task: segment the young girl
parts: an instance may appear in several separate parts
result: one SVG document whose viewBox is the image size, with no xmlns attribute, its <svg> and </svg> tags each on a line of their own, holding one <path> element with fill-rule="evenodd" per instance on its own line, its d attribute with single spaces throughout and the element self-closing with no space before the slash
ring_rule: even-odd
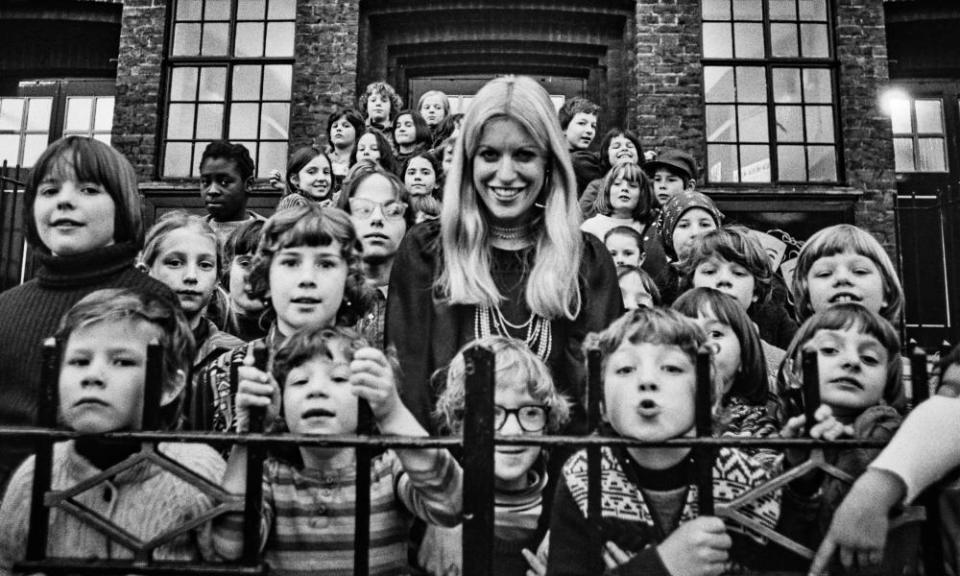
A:
<svg viewBox="0 0 960 576">
<path fill-rule="evenodd" d="M 420 114 L 413 110 L 403 110 L 397 116 L 392 134 L 396 145 L 396 165 L 402 165 L 415 154 L 425 151 L 430 147 L 432 140 L 430 128 Z"/>
<path fill-rule="evenodd" d="M 392 129 L 393 122 L 397 114 L 403 107 L 402 100 L 393 87 L 385 82 L 379 81 L 368 84 L 358 102 L 358 106 L 365 119 L 366 126 L 388 132 Z"/>
<path fill-rule="evenodd" d="M 333 189 L 333 175 L 331 159 L 317 147 L 307 146 L 297 150 L 291 155 L 287 165 L 286 176 L 286 187 L 284 196 L 277 205 L 277 211 L 296 206 L 305 205 L 312 202 L 322 206 L 332 206 L 336 204 L 337 195 Z"/>
<path fill-rule="evenodd" d="M 458 435 L 462 434 L 465 402 L 466 371 L 464 353 L 476 346 L 485 347 L 496 356 L 494 408 L 494 426 L 498 434 L 516 436 L 556 433 L 569 417 L 569 401 L 555 389 L 549 371 L 542 361 L 518 340 L 494 336 L 472 342 L 459 351 L 446 371 L 445 387 L 437 402 L 436 414 L 442 431 Z M 494 575 L 523 576 L 544 562 L 535 555 L 549 525 L 549 510 L 543 510 L 544 490 L 547 486 L 546 452 L 539 446 L 499 446 L 496 450 L 494 466 L 495 514 Z M 420 563 L 430 574 L 462 573 L 462 534 L 459 526 L 455 529 L 429 528 L 420 551 Z"/>
<path fill-rule="evenodd" d="M 300 446 L 289 457 L 278 454 L 267 459 L 264 466 L 261 547 L 272 574 L 330 576 L 353 572 L 355 550 L 354 531 L 356 522 L 370 522 L 369 573 L 373 575 L 409 574 L 407 559 L 408 525 L 413 516 L 429 523 L 451 526 L 460 521 L 463 472 L 446 449 L 398 449 L 379 453 L 370 463 L 370 517 L 356 519 L 356 450 L 351 447 Z M 312 326 L 296 332 L 278 349 L 272 365 L 273 385 L 265 386 L 242 380 L 237 396 L 237 430 L 245 432 L 251 407 L 269 407 L 268 414 L 277 414 L 274 431 L 308 435 L 341 435 L 357 433 L 359 398 L 367 401 L 381 434 L 424 437 L 428 434 L 399 399 L 392 362 L 379 350 L 371 347 L 351 329 Z M 243 552 L 240 512 L 217 519 L 214 525 L 214 543 L 218 552 L 228 559 L 238 559 Z M 246 446 L 237 443 L 232 450 L 222 485 L 227 491 L 243 494 L 246 490 Z"/>
<path fill-rule="evenodd" d="M 684 191 L 672 197 L 663 208 L 660 218 L 659 239 L 666 259 L 655 269 L 649 268 L 666 303 L 672 303 L 679 293 L 680 285 L 679 262 L 684 260 L 693 244 L 695 238 L 709 231 L 720 227 L 723 215 L 709 197 L 697 191 Z M 652 260 L 648 257 L 648 263 L 652 264 Z"/>
<path fill-rule="evenodd" d="M 410 157 L 405 163 L 401 171 L 405 187 L 409 195 L 410 207 L 416 223 L 426 220 L 435 219 L 439 217 L 442 206 L 443 173 L 440 163 L 431 152 L 423 152 Z"/>
<path fill-rule="evenodd" d="M 855 302 L 880 315 L 896 326 L 900 324 L 904 298 L 902 288 L 895 268 L 887 253 L 876 239 L 866 231 L 850 224 L 841 224 L 822 229 L 809 238 L 798 255 L 792 286 L 798 316 L 802 320 L 837 303 Z"/>
<path fill-rule="evenodd" d="M 450 112 L 450 105 L 448 97 L 444 92 L 437 90 L 431 90 L 424 93 L 419 99 L 417 109 L 428 125 L 431 131 L 435 131 L 440 124 Z"/>
<path fill-rule="evenodd" d="M 765 539 L 732 522 L 698 514 L 695 507 L 697 499 L 690 448 L 603 447 L 601 465 L 601 523 L 587 517 L 587 450 L 581 450 L 565 463 L 553 503 L 548 570 L 551 575 L 615 574 L 721 574 L 732 561 L 748 567 L 756 564 Z M 659 441 L 693 435 L 696 388 L 695 364 L 698 350 L 708 342 L 703 331 L 694 321 L 668 309 L 638 309 L 613 322 L 606 330 L 589 338 L 600 349 L 603 381 L 602 416 L 615 435 L 646 441 Z M 724 447 L 719 450 L 713 467 L 714 497 L 718 503 L 728 502 L 769 480 L 764 467 L 739 450 Z M 779 515 L 779 491 L 771 492 L 740 509 L 741 513 L 772 529 Z M 713 395 L 716 408 L 723 396 L 716 378 Z"/>
<path fill-rule="evenodd" d="M 433 143 L 436 153 L 436 148 L 441 147 L 446 140 L 451 138 L 455 140 L 459 133 L 464 117 L 463 113 L 449 114 L 439 123 L 434 131 L 434 138 Z"/>
<path fill-rule="evenodd" d="M 606 175 L 616 165 L 625 162 L 640 164 L 642 153 L 642 147 L 638 137 L 632 131 L 619 128 L 614 128 L 607 132 L 601 142 L 599 155 L 601 174 Z M 596 215 L 596 200 L 603 190 L 603 177 L 592 180 L 579 198 L 580 207 L 585 220 Z"/>
<path fill-rule="evenodd" d="M 251 366 L 240 366 L 250 347 L 263 342 L 271 352 L 286 338 L 298 330 L 313 326 L 354 325 L 366 311 L 369 300 L 362 269 L 360 244 L 350 217 L 339 209 L 306 206 L 275 213 L 264 226 L 260 243 L 249 274 L 247 292 L 249 297 L 267 302 L 265 317 L 270 326 L 267 336 L 223 354 L 202 373 L 197 385 L 210 387 L 215 398 L 216 412 L 210 425 L 216 430 L 229 430 L 233 424 L 235 391 L 231 386 L 230 377 L 231 365 L 239 365 L 239 378 L 260 382 L 268 382 L 267 374 Z"/>
<path fill-rule="evenodd" d="M 774 388 L 776 371 L 771 372 L 755 327 L 743 308 L 731 296 L 711 288 L 695 288 L 683 294 L 672 305 L 673 309 L 696 321 L 706 334 L 709 345 L 713 348 L 713 367 L 721 381 L 723 393 L 717 431 L 721 436 L 742 437 L 774 437 L 778 435 L 781 425 L 769 408 L 774 399 L 770 392 Z M 780 452 L 769 449 L 744 449 L 747 453 L 766 466 L 772 467 Z M 771 383 L 770 374 L 775 377 Z"/>
<path fill-rule="evenodd" d="M 644 238 L 637 230 L 629 226 L 618 226 L 608 230 L 602 239 L 619 271 L 625 267 L 639 267 L 643 263 L 645 255 L 644 248 Z"/>
<path fill-rule="evenodd" d="M 210 362 L 225 352 L 243 344 L 239 338 L 218 329 L 204 314 L 217 289 L 217 283 L 222 266 L 215 233 L 202 217 L 179 211 L 167 213 L 148 231 L 139 264 L 152 276 L 169 286 L 175 292 L 193 335 L 196 349 L 190 374 L 196 375 Z M 208 388 L 198 387 L 191 381 L 185 394 L 184 423 L 187 429 L 198 429 L 211 420 L 210 415 L 203 416 L 213 404 Z"/>
<path fill-rule="evenodd" d="M 357 144 L 352 153 L 350 163 L 351 167 L 356 164 L 358 160 L 370 160 L 376 162 L 386 170 L 395 173 L 396 169 L 396 162 L 392 147 L 382 131 L 374 128 L 367 128 L 360 136 L 357 141 Z"/>
<path fill-rule="evenodd" d="M 585 221 L 581 227 L 583 231 L 591 233 L 603 240 L 608 231 L 619 226 L 627 226 L 633 228 L 646 237 L 651 235 L 649 230 L 655 219 L 658 206 L 652 192 L 649 179 L 637 164 L 626 162 L 614 166 L 604 178 L 603 190 L 596 200 L 596 215 Z"/>
<path fill-rule="evenodd" d="M 5 401 L 0 404 L 0 425 L 29 425 L 35 422 L 41 370 L 41 342 L 55 332 L 62 315 L 84 296 L 98 289 L 118 287 L 137 288 L 174 300 L 174 296 L 166 286 L 135 268 L 136 256 L 142 246 L 144 231 L 137 177 L 133 167 L 119 152 L 99 141 L 79 136 L 67 136 L 50 145 L 37 160 L 27 180 L 24 196 L 25 235 L 34 252 L 38 265 L 34 279 L 0 294 L 0 378 Z M 0 442 L 0 485 L 30 451 L 30 443 L 5 440 Z"/>
<path fill-rule="evenodd" d="M 56 337 L 63 345 L 58 392 L 60 421 L 69 429 L 86 434 L 141 430 L 144 407 L 147 347 L 153 341 L 162 347 L 164 374 L 160 408 L 162 429 L 173 429 L 177 423 L 178 406 L 193 355 L 193 341 L 183 315 L 172 301 L 143 292 L 125 289 L 109 289 L 90 293 L 66 313 Z M 148 541 L 207 512 L 214 505 L 208 494 L 147 459 L 114 474 L 110 480 L 73 497 L 80 506 L 101 515 L 136 538 Z M 91 436 L 54 444 L 51 489 L 64 491 L 118 464 L 140 450 L 136 443 L 111 443 Z M 133 552 L 59 506 L 50 509 L 47 556 L 80 559 L 133 559 Z M 14 473 L 0 508 L 0 574 L 11 574 L 14 563 L 25 559 L 35 461 L 32 456 Z M 224 473 L 224 462 L 208 445 L 176 442 L 159 444 L 159 453 L 213 483 Z M 197 561 L 214 559 L 208 523 L 199 525 L 155 549 L 152 558 L 159 561 Z"/>
<path fill-rule="evenodd" d="M 832 440 L 844 437 L 875 440 L 889 440 L 900 426 L 901 416 L 896 407 L 903 405 L 904 393 L 901 378 L 900 344 L 895 328 L 881 316 L 859 304 L 847 302 L 836 304 L 813 315 L 801 326 L 787 351 L 788 359 L 781 369 L 778 382 L 782 404 L 786 405 L 802 388 L 802 352 L 811 349 L 817 352 L 819 385 L 821 404 L 815 414 L 817 422 L 810 432 L 811 437 Z M 812 543 L 818 542 L 827 529 L 832 515 L 848 490 L 850 486 L 830 476 L 823 480 L 811 474 L 793 482 L 796 491 L 810 495 L 819 506 L 818 518 L 819 530 L 814 530 Z M 854 477 L 859 476 L 879 453 L 877 449 L 855 448 L 825 451 L 827 461 Z M 783 437 L 796 437 L 802 434 L 806 417 L 800 415 L 789 418 L 782 432 Z M 807 459 L 808 453 L 801 450 L 786 450 L 786 465 L 795 466 Z"/>
<path fill-rule="evenodd" d="M 333 192 L 339 192 L 342 186 L 342 182 L 351 164 L 351 156 L 358 137 L 364 128 L 363 119 L 357 111 L 352 109 L 344 109 L 331 113 L 327 122 L 327 140 L 328 144 L 327 151 L 332 166 L 333 180 Z"/>
<path fill-rule="evenodd" d="M 618 279 L 625 310 L 632 310 L 642 307 L 649 308 L 661 305 L 661 298 L 655 283 L 650 275 L 641 268 L 633 266 L 618 266 Z"/>
<path fill-rule="evenodd" d="M 264 221 L 252 221 L 242 225 L 229 236 L 224 248 L 224 272 L 221 279 L 221 285 L 226 287 L 227 293 L 226 319 L 224 323 L 224 331 L 234 335 L 247 342 L 264 337 L 267 329 L 261 321 L 265 306 L 261 300 L 250 298 L 246 291 L 248 275 L 259 243 Z"/>
</svg>

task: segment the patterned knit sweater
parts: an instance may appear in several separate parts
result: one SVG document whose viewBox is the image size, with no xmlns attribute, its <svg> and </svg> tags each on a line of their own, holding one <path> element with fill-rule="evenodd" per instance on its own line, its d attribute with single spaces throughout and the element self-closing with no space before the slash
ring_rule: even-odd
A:
<svg viewBox="0 0 960 576">
<path fill-rule="evenodd" d="M 83 505 L 107 518 L 139 539 L 146 541 L 196 517 L 210 509 L 213 505 L 208 496 L 179 478 L 151 463 L 144 461 L 75 497 Z M 24 559 L 29 525 L 30 500 L 35 464 L 34 457 L 30 457 L 14 474 L 0 509 L 0 576 L 10 575 L 14 563 Z M 62 509 L 55 508 L 51 510 L 47 553 L 49 557 L 116 559 L 133 558 L 131 552 Z M 206 445 L 173 443 L 160 445 L 160 452 L 210 481 L 218 483 L 225 470 L 225 464 L 216 451 Z M 77 453 L 73 441 L 55 444 L 51 485 L 54 490 L 63 490 L 102 472 Z M 178 537 L 157 549 L 154 554 L 154 560 L 200 561 L 214 559 L 209 524 Z"/>
<path fill-rule="evenodd" d="M 131 243 L 123 243 L 68 257 L 38 256 L 40 266 L 35 279 L 0 294 L 0 397 L 0 425 L 31 425 L 35 423 L 41 368 L 41 343 L 54 334 L 63 314 L 86 295 L 103 288 L 133 288 L 165 296 L 175 302 L 175 296 L 165 285 L 134 268 L 134 261 L 138 248 Z M 0 440 L 0 488 L 8 476 L 31 450 L 31 443 Z"/>
</svg>

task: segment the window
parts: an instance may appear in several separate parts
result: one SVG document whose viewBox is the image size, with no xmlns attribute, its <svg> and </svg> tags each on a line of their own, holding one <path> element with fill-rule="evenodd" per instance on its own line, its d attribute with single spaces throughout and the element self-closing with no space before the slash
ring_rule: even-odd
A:
<svg viewBox="0 0 960 576">
<path fill-rule="evenodd" d="M 87 97 L 67 97 L 66 106 L 66 114 L 63 135 L 82 135 L 96 139 L 108 144 L 111 144 L 111 132 L 115 98 L 113 96 Z"/>
<path fill-rule="evenodd" d="M 198 174 L 199 160 L 206 145 L 213 140 L 226 139 L 245 145 L 256 163 L 258 177 L 267 177 L 271 169 L 286 166 L 291 99 L 296 0 L 179 0 L 175 3 L 173 33 L 168 63 L 168 98 L 163 144 L 163 175 L 167 177 L 193 177 Z"/>
<path fill-rule="evenodd" d="M 836 119 L 836 99 L 833 81 L 834 71 L 827 0 L 702 0 L 703 25 L 704 79 L 708 181 L 722 183 L 783 182 L 836 182 L 838 178 Z"/>
<path fill-rule="evenodd" d="M 938 98 L 898 98 L 890 101 L 887 106 L 890 115 L 894 138 L 895 166 L 896 172 L 947 172 L 944 121 L 942 100 Z"/>
<path fill-rule="evenodd" d="M 5 162 L 11 166 L 31 167 L 49 143 L 53 97 L 0 97 L 0 166 Z"/>
</svg>

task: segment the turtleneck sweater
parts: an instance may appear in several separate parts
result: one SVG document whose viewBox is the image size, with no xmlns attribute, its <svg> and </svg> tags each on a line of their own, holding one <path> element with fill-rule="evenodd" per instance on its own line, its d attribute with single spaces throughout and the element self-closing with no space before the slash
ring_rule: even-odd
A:
<svg viewBox="0 0 960 576">
<path fill-rule="evenodd" d="M 0 404 L 0 426 L 35 424 L 40 383 L 42 341 L 55 334 L 61 318 L 75 303 L 96 290 L 110 288 L 131 288 L 166 297 L 174 301 L 175 296 L 165 285 L 136 269 L 134 263 L 138 248 L 132 243 L 120 243 L 73 256 L 38 255 L 39 268 L 34 279 L 0 294 L 0 394 L 4 400 Z M 4 486 L 9 475 L 32 449 L 31 443 L 3 438 L 0 442 L 0 490 Z"/>
</svg>

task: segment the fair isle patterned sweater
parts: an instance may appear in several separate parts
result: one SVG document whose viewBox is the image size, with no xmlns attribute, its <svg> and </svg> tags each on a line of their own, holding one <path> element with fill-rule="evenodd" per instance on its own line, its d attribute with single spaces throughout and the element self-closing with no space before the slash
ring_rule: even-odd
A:
<svg viewBox="0 0 960 576">
<path fill-rule="evenodd" d="M 640 487 L 633 462 L 625 449 L 603 447 L 601 462 L 601 506 L 602 526 L 597 526 L 587 518 L 587 459 L 585 450 L 578 452 L 565 464 L 553 507 L 548 575 L 623 574 L 669 575 L 654 547 L 666 538 L 671 530 L 662 528 L 658 519 L 670 513 L 656 509 L 644 494 L 653 492 Z M 716 504 L 728 503 L 767 481 L 770 477 L 764 467 L 738 450 L 720 447 L 713 468 L 713 493 Z M 730 557 L 749 566 L 766 541 L 761 536 L 731 522 L 726 523 L 735 543 Z M 741 513 L 771 529 L 776 528 L 780 511 L 780 492 L 776 491 L 739 508 Z M 678 525 L 698 517 L 697 490 L 688 460 L 677 467 L 686 481 L 670 489 L 674 494 L 687 483 L 685 494 L 681 496 Z M 615 571 L 606 571 L 599 547 L 593 545 L 610 540 L 626 551 L 637 554 L 630 561 Z"/>
</svg>

